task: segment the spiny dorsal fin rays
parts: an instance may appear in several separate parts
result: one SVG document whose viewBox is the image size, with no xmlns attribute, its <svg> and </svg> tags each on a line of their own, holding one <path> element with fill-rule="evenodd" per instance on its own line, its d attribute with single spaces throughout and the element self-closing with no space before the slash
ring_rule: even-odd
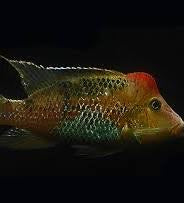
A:
<svg viewBox="0 0 184 203">
<path fill-rule="evenodd" d="M 22 61 L 10 60 L 2 56 L 0 56 L 0 57 L 4 59 L 14 67 L 18 72 L 21 78 L 22 85 L 23 85 L 28 95 L 32 94 L 32 93 L 41 88 L 44 88 L 51 85 L 55 81 L 57 80 L 56 74 L 55 74 L 51 71 L 49 71 L 42 66 L 39 66 L 29 62 Z"/>
<path fill-rule="evenodd" d="M 93 67 L 46 67 L 47 70 L 101 70 L 99 71 L 103 70 L 105 71 L 109 71 L 111 70 L 97 68 Z"/>
<path fill-rule="evenodd" d="M 55 71 L 60 70 L 94 70 L 105 71 L 112 72 L 111 70 L 99 68 L 93 67 L 78 67 L 80 66 L 76 67 L 55 67 L 51 66 L 45 67 L 43 65 L 39 65 L 41 66 L 35 64 L 31 62 L 21 61 L 14 60 L 10 60 L 1 55 L 0 56 L 0 57 L 4 59 L 10 63 L 18 63 L 22 64 L 31 65 L 35 67 L 36 68 L 44 70 L 54 70 L 52 71 L 57 70 Z"/>
<path fill-rule="evenodd" d="M 84 67 L 44 67 L 41 65 L 39 66 L 31 62 L 12 60 L 10 60 L 0 55 L 0 58 L 2 58 L 12 65 L 18 72 L 21 78 L 22 85 L 24 86 L 25 90 L 27 93 L 29 95 L 38 90 L 42 88 L 45 88 L 55 83 L 59 80 L 63 80 L 74 74 L 73 70 L 76 70 L 75 74 L 76 73 L 89 71 L 91 73 L 95 73 L 96 71 L 100 71 L 114 73 L 115 71 L 104 69 L 89 67 L 88 68 Z"/>
</svg>

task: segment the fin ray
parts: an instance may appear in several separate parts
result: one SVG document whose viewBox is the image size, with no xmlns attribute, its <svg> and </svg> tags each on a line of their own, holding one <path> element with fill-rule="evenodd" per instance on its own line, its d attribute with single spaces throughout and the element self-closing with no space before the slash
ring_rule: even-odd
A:
<svg viewBox="0 0 184 203">
<path fill-rule="evenodd" d="M 75 156 L 90 158 L 100 158 L 105 157 L 111 155 L 112 155 L 121 151 L 120 149 L 106 149 L 94 146 L 82 145 L 73 145 L 72 148 L 75 149 Z"/>
<path fill-rule="evenodd" d="M 38 149 L 54 147 L 57 144 L 33 134 L 29 131 L 22 129 L 15 128 L 11 128 L 3 133 L 0 137 L 0 147 L 16 150 L 27 150 Z"/>
<path fill-rule="evenodd" d="M 16 69 L 19 74 L 20 75 L 22 84 L 28 94 L 29 95 L 33 93 L 35 91 L 39 89 L 44 88 L 51 85 L 52 84 L 57 80 L 57 75 L 52 71 L 48 70 L 42 66 L 39 66 L 35 64 L 30 62 L 22 61 L 10 60 L 2 56 L 0 56 L 2 58 L 5 60 Z"/>
<path fill-rule="evenodd" d="M 54 84 L 58 81 L 62 80 L 66 80 L 70 79 L 70 80 L 74 77 L 75 79 L 81 75 L 88 75 L 86 76 L 92 75 L 97 73 L 97 72 L 102 74 L 111 75 L 112 73 L 121 77 L 123 74 L 116 71 L 91 67 L 86 68 L 84 67 L 65 67 L 67 68 L 62 67 L 58 68 L 59 67 L 43 67 L 41 64 L 40 66 L 35 64 L 31 62 L 12 60 L 10 60 L 0 55 L 0 58 L 4 59 L 6 61 L 16 69 L 19 74 L 21 78 L 22 85 L 23 85 L 28 95 L 32 94 L 33 92 L 42 88 L 45 88 Z"/>
</svg>

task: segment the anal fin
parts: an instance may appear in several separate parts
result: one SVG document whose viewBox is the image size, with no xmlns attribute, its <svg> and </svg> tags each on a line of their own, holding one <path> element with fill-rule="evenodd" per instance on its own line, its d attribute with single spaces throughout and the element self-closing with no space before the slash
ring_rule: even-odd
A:
<svg viewBox="0 0 184 203">
<path fill-rule="evenodd" d="M 15 128 L 11 128 L 3 133 L 4 134 L 0 135 L 0 148 L 6 148 L 14 150 L 25 150 L 40 149 L 53 147 L 57 144 L 54 142 L 50 142 L 50 141 L 46 139 L 33 134 L 29 131 L 22 129 Z"/>
<path fill-rule="evenodd" d="M 77 156 L 87 158 L 97 158 L 104 157 L 112 155 L 121 151 L 120 149 L 108 149 L 94 146 L 82 145 L 73 145 L 72 148 L 75 149 L 75 156 Z"/>
</svg>

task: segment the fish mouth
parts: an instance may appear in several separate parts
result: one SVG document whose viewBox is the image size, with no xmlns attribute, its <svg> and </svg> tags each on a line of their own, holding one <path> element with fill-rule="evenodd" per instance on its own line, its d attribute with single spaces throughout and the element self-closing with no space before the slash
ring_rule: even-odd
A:
<svg viewBox="0 0 184 203">
<path fill-rule="evenodd" d="M 184 136 L 184 123 L 182 123 L 184 122 L 180 123 L 171 128 L 171 132 L 170 130 L 171 134 L 175 135 Z"/>
</svg>

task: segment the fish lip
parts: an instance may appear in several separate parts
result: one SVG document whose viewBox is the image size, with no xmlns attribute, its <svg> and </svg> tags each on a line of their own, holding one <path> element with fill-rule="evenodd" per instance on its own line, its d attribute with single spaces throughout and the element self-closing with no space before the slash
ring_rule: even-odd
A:
<svg viewBox="0 0 184 203">
<path fill-rule="evenodd" d="M 170 131 L 171 133 L 171 134 L 175 135 L 179 135 L 184 136 L 184 122 L 177 124 L 172 127 Z"/>
</svg>

